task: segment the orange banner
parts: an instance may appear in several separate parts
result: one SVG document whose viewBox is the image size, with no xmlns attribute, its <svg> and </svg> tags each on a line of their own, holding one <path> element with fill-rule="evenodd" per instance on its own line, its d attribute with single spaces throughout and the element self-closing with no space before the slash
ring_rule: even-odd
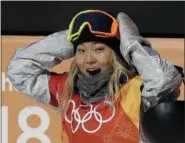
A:
<svg viewBox="0 0 185 143">
<path fill-rule="evenodd" d="M 61 125 L 60 122 L 60 114 L 50 108 L 40 104 L 30 98 L 25 96 L 16 90 L 15 89 L 10 82 L 7 76 L 7 68 L 8 64 L 14 53 L 17 48 L 20 48 L 25 46 L 32 42 L 37 41 L 43 38 L 43 37 L 14 36 L 2 36 L 2 105 L 2 143 L 61 143 L 60 136 Z M 165 58 L 174 64 L 178 65 L 184 68 L 184 39 L 155 38 L 149 38 L 148 40 L 152 43 L 152 47 L 159 52 L 161 56 Z M 64 61 L 59 65 L 49 70 L 54 71 L 60 73 L 68 71 L 72 58 L 68 60 Z M 177 100 L 184 100 L 184 87 L 182 84 L 181 89 L 181 95 Z"/>
</svg>

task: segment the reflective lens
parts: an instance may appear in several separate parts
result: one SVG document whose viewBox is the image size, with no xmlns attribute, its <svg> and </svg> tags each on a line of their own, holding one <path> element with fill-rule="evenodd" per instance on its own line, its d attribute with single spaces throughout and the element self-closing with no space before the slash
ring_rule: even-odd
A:
<svg viewBox="0 0 185 143">
<path fill-rule="evenodd" d="M 81 25 L 86 22 L 88 22 L 91 26 L 91 30 L 94 31 L 98 31 L 102 32 L 111 33 L 111 28 L 113 21 L 114 20 L 102 13 L 99 13 L 95 12 L 97 13 L 86 13 L 82 14 L 79 16 L 78 16 L 74 22 L 72 30 L 72 34 L 75 34 L 79 30 Z"/>
<path fill-rule="evenodd" d="M 79 37 L 82 31 L 87 24 L 89 28 L 91 33 L 95 34 L 96 36 L 105 37 L 112 37 L 116 36 L 117 30 L 118 25 L 116 19 L 107 13 L 99 10 L 89 10 L 78 13 L 76 16 L 75 16 L 70 24 L 68 36 L 68 40 L 73 41 Z"/>
</svg>

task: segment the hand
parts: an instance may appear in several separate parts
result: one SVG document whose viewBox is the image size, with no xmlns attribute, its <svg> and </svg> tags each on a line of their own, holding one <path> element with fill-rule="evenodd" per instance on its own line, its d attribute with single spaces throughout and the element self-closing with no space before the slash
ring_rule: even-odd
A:
<svg viewBox="0 0 185 143">
<path fill-rule="evenodd" d="M 52 34 L 48 36 L 42 40 L 40 42 L 41 46 L 45 47 L 45 48 L 49 47 L 51 50 L 54 56 L 56 56 L 58 59 L 63 60 L 71 58 L 74 56 L 74 51 L 73 44 L 69 41 L 67 40 L 68 30 L 64 30 L 64 31 L 57 32 Z"/>
<path fill-rule="evenodd" d="M 123 37 L 131 35 L 138 36 L 139 36 L 139 32 L 137 27 L 136 25 L 129 16 L 122 12 L 118 14 L 117 19 L 119 27 L 120 33 L 121 36 Z"/>
<path fill-rule="evenodd" d="M 163 102 L 166 98 L 167 100 L 171 98 L 170 96 L 175 94 L 174 93 L 175 91 L 178 95 L 178 90 L 181 84 L 182 80 L 182 78 L 178 71 L 175 68 L 172 63 L 161 57 L 158 53 L 158 52 L 153 49 L 152 48 L 150 44 L 147 40 L 140 36 L 138 29 L 134 22 L 125 14 L 123 13 L 119 13 L 117 17 L 120 35 L 120 50 L 123 57 L 127 62 L 129 64 L 134 66 L 143 80 L 144 82 L 144 87 L 142 91 L 142 100 L 148 109 L 149 108 L 159 103 L 161 98 Z"/>
</svg>

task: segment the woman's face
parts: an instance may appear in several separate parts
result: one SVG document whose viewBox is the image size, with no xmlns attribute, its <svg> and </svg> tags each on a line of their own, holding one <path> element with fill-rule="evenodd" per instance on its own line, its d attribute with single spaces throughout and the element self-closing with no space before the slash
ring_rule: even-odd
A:
<svg viewBox="0 0 185 143">
<path fill-rule="evenodd" d="M 104 71 L 108 70 L 112 68 L 112 52 L 110 48 L 106 45 L 102 43 L 96 42 L 85 42 L 77 46 L 77 48 L 76 52 L 75 57 L 74 56 L 78 69 L 86 76 L 92 76 L 103 71 Z"/>
</svg>

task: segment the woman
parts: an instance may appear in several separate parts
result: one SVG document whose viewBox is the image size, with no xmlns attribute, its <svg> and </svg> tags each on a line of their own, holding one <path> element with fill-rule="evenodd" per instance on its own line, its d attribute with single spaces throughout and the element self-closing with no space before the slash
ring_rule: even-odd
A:
<svg viewBox="0 0 185 143">
<path fill-rule="evenodd" d="M 133 21 L 124 13 L 119 13 L 116 19 L 108 13 L 98 10 L 87 10 L 79 13 L 72 19 L 68 30 L 55 33 L 38 42 L 33 43 L 24 48 L 18 49 L 9 64 L 8 71 L 8 75 L 11 82 L 18 90 L 44 104 L 53 108 L 61 111 L 62 119 L 62 140 L 66 143 L 132 143 L 145 142 L 142 131 L 143 130 L 139 128 L 139 123 L 140 105 L 142 105 L 142 111 L 146 111 L 157 104 L 169 100 L 175 100 L 178 95 L 179 87 L 182 81 L 180 74 L 170 62 L 159 56 L 157 52 L 152 49 L 150 43 L 140 36 L 137 28 Z M 59 64 L 63 60 L 68 59 L 74 57 L 69 73 L 58 74 L 56 73 L 50 73 L 47 69 Z M 139 130 L 141 130 L 141 134 L 139 134 Z"/>
</svg>

